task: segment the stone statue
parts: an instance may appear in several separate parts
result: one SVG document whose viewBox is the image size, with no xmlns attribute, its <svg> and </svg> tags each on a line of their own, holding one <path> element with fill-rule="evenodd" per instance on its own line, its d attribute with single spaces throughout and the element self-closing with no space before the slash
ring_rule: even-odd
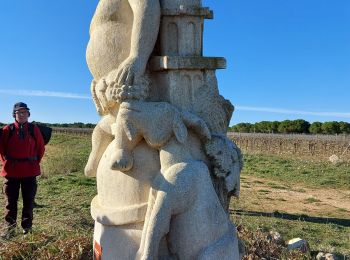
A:
<svg viewBox="0 0 350 260">
<path fill-rule="evenodd" d="M 202 8 L 200 0 L 100 0 L 91 23 L 89 43 L 87 49 L 87 62 L 94 79 L 91 84 L 91 91 L 96 108 L 102 118 L 93 131 L 91 152 L 85 170 L 86 176 L 97 177 L 97 195 L 91 203 L 91 214 L 95 221 L 94 240 L 95 259 L 239 259 L 236 231 L 228 216 L 229 196 L 239 195 L 239 178 L 242 165 L 242 156 L 238 147 L 225 136 L 233 108 L 232 104 L 219 95 L 215 73 L 216 69 L 225 68 L 225 59 L 202 57 L 202 31 L 204 18 L 212 18 L 212 12 L 207 8 Z"/>
</svg>

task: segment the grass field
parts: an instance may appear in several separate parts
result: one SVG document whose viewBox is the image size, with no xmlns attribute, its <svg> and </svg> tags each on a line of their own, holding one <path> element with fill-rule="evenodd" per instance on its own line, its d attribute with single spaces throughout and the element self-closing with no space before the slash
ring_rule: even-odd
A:
<svg viewBox="0 0 350 260">
<path fill-rule="evenodd" d="M 241 181 L 241 195 L 239 200 L 235 199 L 231 201 L 232 219 L 236 224 L 240 224 L 252 231 L 257 230 L 264 232 L 277 231 L 287 240 L 298 237 L 308 240 L 314 254 L 319 251 L 333 252 L 338 255 L 341 259 L 350 258 L 350 171 L 349 164 L 335 166 L 327 162 L 317 162 L 301 160 L 296 158 L 287 159 L 274 156 L 260 155 L 245 155 L 245 166 L 242 172 Z"/>
<path fill-rule="evenodd" d="M 240 199 L 231 199 L 231 218 L 240 227 L 247 231 L 252 238 L 245 241 L 246 247 L 251 248 L 256 247 L 256 241 L 260 238 L 265 238 L 267 233 L 271 230 L 277 231 L 287 240 L 296 237 L 301 237 L 309 241 L 312 252 L 323 250 L 336 253 L 344 258 L 350 255 L 350 182 L 349 164 L 334 166 L 328 163 L 301 160 L 297 158 L 280 158 L 275 156 L 257 155 L 245 155 L 245 165 L 242 174 Z M 0 259 L 92 259 L 92 249 L 93 221 L 89 212 L 90 202 L 96 192 L 95 180 L 87 178 L 83 175 L 83 170 L 90 148 L 90 140 L 89 136 L 64 135 L 55 135 L 47 147 L 47 152 L 42 164 L 43 174 L 39 179 L 39 186 L 36 203 L 33 233 L 24 237 L 18 228 L 18 234 L 10 240 L 0 240 Z M 311 257 L 304 255 L 289 255 L 285 252 L 281 252 L 278 259 L 307 259 Z M 0 204 L 3 205 L 3 196 L 0 197 Z M 3 215 L 3 207 L 0 207 L 0 215 Z"/>
</svg>

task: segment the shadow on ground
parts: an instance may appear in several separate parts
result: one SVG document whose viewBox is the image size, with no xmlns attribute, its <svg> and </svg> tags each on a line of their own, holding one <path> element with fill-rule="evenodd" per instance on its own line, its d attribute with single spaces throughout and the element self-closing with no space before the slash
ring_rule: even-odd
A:
<svg viewBox="0 0 350 260">
<path fill-rule="evenodd" d="M 346 227 L 350 227 L 350 219 L 329 218 L 325 217 L 314 217 L 302 214 L 302 215 L 293 214 L 285 213 L 281 213 L 277 211 L 271 213 L 267 212 L 248 211 L 240 210 L 231 210 L 230 208 L 230 214 L 233 214 L 247 216 L 260 216 L 276 218 L 284 219 L 289 220 L 298 220 L 308 222 L 326 224 L 334 224 Z"/>
</svg>

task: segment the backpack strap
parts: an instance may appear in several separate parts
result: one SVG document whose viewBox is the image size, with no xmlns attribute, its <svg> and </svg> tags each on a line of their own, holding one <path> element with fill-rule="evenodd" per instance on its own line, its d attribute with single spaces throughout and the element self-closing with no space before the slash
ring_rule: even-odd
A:
<svg viewBox="0 0 350 260">
<path fill-rule="evenodd" d="M 15 127 L 13 123 L 9 124 L 10 131 L 9 132 L 8 138 L 11 138 L 13 135 L 15 131 Z"/>
<path fill-rule="evenodd" d="M 29 122 L 28 123 L 28 131 L 29 133 L 34 139 L 36 142 L 36 138 L 34 132 L 34 124 L 33 124 Z"/>
</svg>

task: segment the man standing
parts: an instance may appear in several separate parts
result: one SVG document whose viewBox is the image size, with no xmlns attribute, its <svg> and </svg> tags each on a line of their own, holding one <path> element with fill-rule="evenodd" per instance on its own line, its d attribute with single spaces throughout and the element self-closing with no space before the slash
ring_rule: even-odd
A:
<svg viewBox="0 0 350 260">
<path fill-rule="evenodd" d="M 17 102 L 13 108 L 13 115 L 15 122 L 4 127 L 2 135 L 0 139 L 0 158 L 2 162 L 2 169 L 1 174 L 4 178 L 4 184 L 3 189 L 5 196 L 6 205 L 5 212 L 5 218 L 6 226 L 1 228 L 1 237 L 6 238 L 10 238 L 14 233 L 16 225 L 17 213 L 17 204 L 19 196 L 19 191 L 21 190 L 23 201 L 23 207 L 21 221 L 21 225 L 23 229 L 23 234 L 31 232 L 33 216 L 34 201 L 37 188 L 36 176 L 40 175 L 40 162 L 44 154 L 45 149 L 43 138 L 38 127 L 28 122 L 30 114 L 28 106 L 22 102 Z"/>
</svg>

